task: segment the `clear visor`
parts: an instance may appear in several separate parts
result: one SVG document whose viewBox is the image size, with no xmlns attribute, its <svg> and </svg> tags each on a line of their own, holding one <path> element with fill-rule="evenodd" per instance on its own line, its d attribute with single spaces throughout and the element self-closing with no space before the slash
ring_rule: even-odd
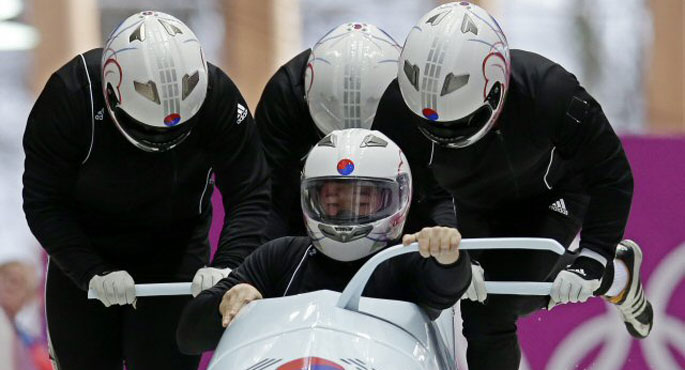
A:
<svg viewBox="0 0 685 370">
<path fill-rule="evenodd" d="M 400 176 L 397 181 L 384 179 L 327 177 L 307 179 L 302 184 L 302 206 L 305 213 L 312 219 L 318 222 L 335 225 L 356 225 L 370 223 L 393 215 L 408 202 L 409 197 L 407 184 L 408 180 L 406 176 Z"/>
</svg>

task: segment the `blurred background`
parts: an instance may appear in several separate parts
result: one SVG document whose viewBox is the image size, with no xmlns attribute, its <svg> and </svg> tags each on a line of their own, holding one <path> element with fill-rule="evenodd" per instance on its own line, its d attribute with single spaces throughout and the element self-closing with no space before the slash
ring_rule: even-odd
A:
<svg viewBox="0 0 685 370">
<path fill-rule="evenodd" d="M 50 74 L 77 54 L 102 45 L 109 32 L 131 13 L 152 9 L 169 13 L 186 22 L 196 33 L 204 47 L 209 61 L 222 67 L 237 84 L 253 110 L 265 84 L 276 69 L 340 23 L 359 20 L 379 26 L 402 44 L 415 20 L 442 1 L 434 0 L 182 0 L 0 0 L 0 197 L 0 369 L 48 369 L 42 313 L 42 287 L 44 256 L 27 228 L 21 208 L 21 174 L 24 168 L 21 140 L 28 113 Z M 668 242 L 645 235 L 641 237 L 659 244 L 645 247 L 648 275 L 675 254 L 684 255 L 685 198 L 681 182 L 685 169 L 680 158 L 685 152 L 685 6 L 683 0 L 474 0 L 497 17 L 512 47 L 534 51 L 554 60 L 576 75 L 589 92 L 601 103 L 615 130 L 622 136 L 636 176 L 636 201 L 628 230 L 641 235 L 647 227 L 654 233 L 669 234 Z M 588 348 L 586 355 L 609 368 L 660 368 L 650 358 L 662 358 L 670 353 L 675 360 L 667 365 L 682 369 L 685 356 L 685 328 L 677 339 L 658 332 L 658 320 L 653 340 L 637 349 L 635 344 L 627 345 L 624 356 L 610 366 Z M 604 312 L 600 307 L 580 315 L 569 312 L 556 314 L 555 319 L 578 323 L 551 337 L 544 357 L 527 350 L 522 368 L 557 369 L 564 362 L 553 355 L 573 336 L 572 329 Z M 663 313 L 680 326 L 684 328 L 683 272 L 671 273 L 670 295 L 663 304 Z M 655 198 L 664 202 L 658 207 Z"/>
</svg>

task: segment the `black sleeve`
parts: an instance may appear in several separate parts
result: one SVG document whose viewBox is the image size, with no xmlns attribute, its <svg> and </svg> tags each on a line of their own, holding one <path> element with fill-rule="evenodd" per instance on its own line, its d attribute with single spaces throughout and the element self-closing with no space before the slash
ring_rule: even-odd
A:
<svg viewBox="0 0 685 370">
<path fill-rule="evenodd" d="M 90 104 L 82 99 L 80 92 L 68 89 L 63 79 L 58 74 L 53 74 L 38 98 L 29 116 L 23 140 L 24 151 L 26 156 L 23 180 L 24 211 L 30 228 L 50 257 L 80 288 L 86 290 L 91 277 L 110 269 L 99 255 L 92 249 L 91 244 L 78 221 L 72 194 L 79 168 L 89 149 L 91 131 L 90 120 L 86 128 L 82 115 L 89 116 L 84 113 L 83 104 Z"/>
<path fill-rule="evenodd" d="M 418 228 L 437 226 L 457 227 L 457 222 L 454 203 L 451 195 L 444 189 L 438 185 L 431 170 L 427 170 L 418 175 L 424 176 L 419 187 L 415 192 L 418 198 L 411 207 L 418 212 L 419 218 L 417 221 Z"/>
<path fill-rule="evenodd" d="M 433 258 L 422 258 L 419 253 L 414 253 L 393 259 L 383 266 L 388 270 L 379 273 L 387 276 L 391 276 L 393 281 L 384 283 L 388 286 L 393 286 L 396 291 L 394 295 L 400 299 L 413 302 L 431 311 L 440 311 L 455 305 L 469 286 L 471 279 L 470 257 L 467 252 L 461 250 L 459 260 L 450 265 L 441 265 Z"/>
<path fill-rule="evenodd" d="M 225 214 L 225 219 L 217 250 L 212 263 L 212 266 L 236 268 L 253 251 L 260 245 L 261 236 L 266 222 L 270 197 L 269 191 L 268 170 L 261 148 L 261 143 L 252 117 L 243 98 L 235 85 L 220 69 L 215 68 L 213 74 L 214 84 L 210 103 L 215 107 L 215 112 L 210 119 L 215 121 L 219 130 L 211 133 L 214 137 L 210 145 L 213 170 L 216 174 L 217 185 L 222 195 Z"/>
<path fill-rule="evenodd" d="M 582 226 L 580 248 L 587 248 L 601 254 L 609 261 L 614 258 L 615 248 L 622 238 L 629 214 L 633 190 L 633 179 L 630 166 L 619 139 L 613 130 L 600 106 L 578 83 L 575 77 L 558 65 L 548 70 L 537 94 L 540 98 L 538 118 L 546 122 L 555 122 L 550 135 L 562 158 L 572 162 L 572 171 L 582 177 L 586 189 L 591 198 Z"/>
<path fill-rule="evenodd" d="M 243 283 L 251 284 L 262 294 L 263 298 L 268 298 L 281 295 L 282 291 L 279 282 L 291 266 L 288 255 L 291 251 L 289 247 L 292 239 L 287 237 L 274 240 L 261 246 L 252 254 L 226 278 L 218 282 L 215 286 L 202 292 L 186 306 L 181 316 L 177 330 L 177 342 L 182 352 L 189 354 L 195 354 L 214 349 L 218 343 L 225 329 L 222 327 L 219 306 L 225 293 L 234 286 Z"/>
<path fill-rule="evenodd" d="M 424 227 L 436 226 L 443 226 L 456 227 L 457 223 L 452 196 L 438 184 L 430 166 L 433 148 L 431 142 L 421 134 L 414 122 L 415 114 L 406 106 L 401 95 L 396 78 L 388 87 L 381 98 L 372 128 L 380 131 L 390 138 L 401 148 L 408 160 L 412 174 L 414 192 L 409 217 L 405 231 L 410 232 L 417 231 Z"/>
<path fill-rule="evenodd" d="M 311 119 L 307 112 L 303 111 L 302 103 L 298 99 L 297 94 L 286 72 L 285 68 L 281 68 L 268 82 L 263 92 L 256 110 L 255 118 L 262 142 L 265 156 L 271 171 L 271 180 L 272 198 L 269 219 L 265 234 L 267 240 L 287 235 L 292 235 L 290 225 L 294 222 L 302 222 L 302 214 L 300 204 L 300 178 L 303 158 L 311 147 L 317 140 L 316 128 L 310 123 Z"/>
</svg>

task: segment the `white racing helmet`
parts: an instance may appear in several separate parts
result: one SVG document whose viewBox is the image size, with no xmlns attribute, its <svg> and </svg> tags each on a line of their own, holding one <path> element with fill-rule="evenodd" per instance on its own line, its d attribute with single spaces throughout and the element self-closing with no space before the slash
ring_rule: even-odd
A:
<svg viewBox="0 0 685 370">
<path fill-rule="evenodd" d="M 509 83 L 510 69 L 510 58 L 507 40 L 495 19 L 482 8 L 467 2 L 443 4 L 425 14 L 412 29 L 407 38 L 400 58 L 398 80 L 402 96 L 408 107 L 421 118 L 419 122 L 419 130 L 433 142 L 447 147 L 456 148 L 466 147 L 481 139 L 492 127 L 501 111 Z"/>
<path fill-rule="evenodd" d="M 374 25 L 358 22 L 350 22 L 339 26 L 332 30 L 316 43 L 310 55 L 305 75 L 306 98 L 311 116 L 317 127 L 325 135 L 336 129 L 355 128 L 371 128 L 380 99 L 387 87 L 397 74 L 397 62 L 399 57 L 400 47 L 389 35 Z"/>
<path fill-rule="evenodd" d="M 326 256 L 339 261 L 351 261 L 360 259 L 379 250 L 400 237 L 409 208 L 412 191 L 411 173 L 407 160 L 399 147 L 382 133 L 365 129 L 335 130 L 322 139 L 309 153 L 304 168 L 301 189 L 301 200 L 306 226 L 314 246 Z"/>
<path fill-rule="evenodd" d="M 171 149 L 181 143 L 190 133 L 197 120 L 195 116 L 201 107 L 207 94 L 208 76 L 207 67 L 202 49 L 194 33 L 182 22 L 171 15 L 154 11 L 145 11 L 130 16 L 117 27 L 109 37 L 102 54 L 102 85 L 108 111 L 115 124 L 128 141 L 140 149 L 151 152 L 159 152 Z"/>
</svg>

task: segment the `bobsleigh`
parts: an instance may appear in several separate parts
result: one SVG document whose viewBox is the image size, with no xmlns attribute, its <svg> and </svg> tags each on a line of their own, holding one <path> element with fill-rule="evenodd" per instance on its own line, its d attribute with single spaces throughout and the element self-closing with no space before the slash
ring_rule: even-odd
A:
<svg viewBox="0 0 685 370">
<path fill-rule="evenodd" d="M 245 306 L 224 333 L 207 370 L 446 370 L 456 370 L 454 310 L 445 310 L 437 320 L 432 321 L 421 307 L 408 302 L 362 297 L 361 293 L 376 267 L 386 260 L 402 254 L 418 252 L 416 244 L 407 247 L 395 246 L 379 252 L 363 265 L 341 293 L 327 290 L 255 301 Z M 461 250 L 504 249 L 517 249 L 549 251 L 561 255 L 566 250 L 554 240 L 538 238 L 489 238 L 485 239 L 463 239 L 460 245 Z M 496 282 L 488 281 L 485 287 L 490 294 L 549 295 L 551 282 Z M 142 284 L 136 287 L 137 295 L 190 294 L 189 283 L 175 284 Z"/>
</svg>

